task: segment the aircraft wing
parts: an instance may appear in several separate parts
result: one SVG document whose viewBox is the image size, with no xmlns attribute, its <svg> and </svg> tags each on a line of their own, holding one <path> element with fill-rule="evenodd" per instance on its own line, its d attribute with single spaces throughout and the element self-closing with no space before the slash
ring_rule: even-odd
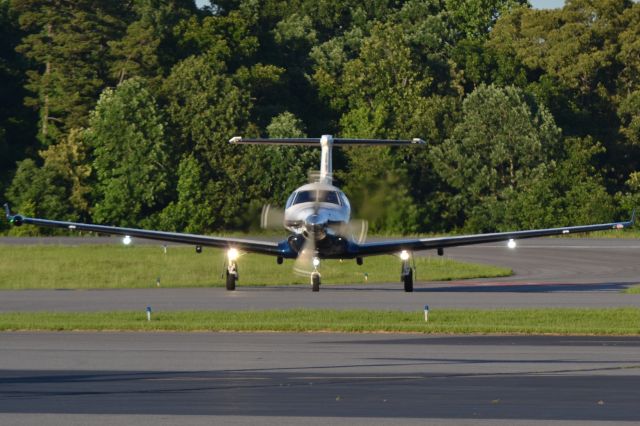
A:
<svg viewBox="0 0 640 426">
<path fill-rule="evenodd" d="M 169 242 L 223 248 L 233 247 L 243 251 L 278 256 L 286 256 L 288 246 L 285 241 L 281 243 L 266 241 L 205 236 L 201 235 L 132 228 L 110 226 L 61 221 L 27 217 L 20 215 L 11 215 L 9 207 L 5 204 L 6 215 L 9 222 L 17 226 L 24 224 L 30 224 L 38 226 L 61 228 L 72 230 L 87 231 L 111 235 L 127 235 L 131 237 L 135 237 Z"/>
<path fill-rule="evenodd" d="M 635 209 L 631 219 L 625 222 L 619 222 L 581 226 L 516 231 L 443 237 L 412 239 L 391 240 L 374 242 L 356 245 L 353 251 L 355 256 L 363 256 L 398 253 L 403 250 L 414 251 L 433 249 L 442 249 L 451 247 L 478 244 L 547 236 L 596 231 L 601 230 L 622 229 L 632 226 L 635 220 Z"/>
</svg>

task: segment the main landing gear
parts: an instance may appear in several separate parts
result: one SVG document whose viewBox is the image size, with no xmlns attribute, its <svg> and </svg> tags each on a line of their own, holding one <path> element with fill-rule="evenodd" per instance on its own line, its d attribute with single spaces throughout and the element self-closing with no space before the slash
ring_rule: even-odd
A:
<svg viewBox="0 0 640 426">
<path fill-rule="evenodd" d="M 409 266 L 409 268 L 408 272 L 402 274 L 401 279 L 404 285 L 404 291 L 407 292 L 413 292 L 413 271 Z"/>
<path fill-rule="evenodd" d="M 234 291 L 236 288 L 236 282 L 238 279 L 238 273 L 236 264 L 234 263 L 233 265 L 229 265 L 226 272 L 226 289 L 229 291 Z"/>
<path fill-rule="evenodd" d="M 403 250 L 400 255 L 402 261 L 401 276 L 401 280 L 404 286 L 404 292 L 413 292 L 413 269 L 410 264 L 410 256 L 408 252 Z"/>
<path fill-rule="evenodd" d="M 237 250 L 232 248 L 227 251 L 227 259 L 226 282 L 226 289 L 229 291 L 234 291 L 236 288 L 236 283 L 239 277 L 238 271 L 237 260 L 239 254 Z"/>
</svg>

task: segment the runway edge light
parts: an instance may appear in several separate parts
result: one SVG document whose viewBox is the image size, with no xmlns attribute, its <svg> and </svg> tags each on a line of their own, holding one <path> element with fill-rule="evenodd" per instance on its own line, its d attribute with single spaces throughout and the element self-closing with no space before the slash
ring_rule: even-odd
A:
<svg viewBox="0 0 640 426">
<path fill-rule="evenodd" d="M 151 319 L 151 313 L 152 311 L 151 306 L 147 306 L 146 309 L 147 320 L 150 321 Z"/>
<path fill-rule="evenodd" d="M 426 305 L 424 307 L 424 316 L 425 322 L 428 322 L 429 307 L 430 306 Z"/>
</svg>

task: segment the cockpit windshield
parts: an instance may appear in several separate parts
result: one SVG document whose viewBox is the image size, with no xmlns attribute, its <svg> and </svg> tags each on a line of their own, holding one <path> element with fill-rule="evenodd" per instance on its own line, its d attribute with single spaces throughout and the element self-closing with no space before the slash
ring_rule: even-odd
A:
<svg viewBox="0 0 640 426">
<path fill-rule="evenodd" d="M 309 191 L 299 191 L 296 196 L 295 200 L 292 204 L 297 204 L 309 202 L 322 202 L 340 205 L 339 197 L 337 191 L 317 190 L 313 190 Z"/>
</svg>

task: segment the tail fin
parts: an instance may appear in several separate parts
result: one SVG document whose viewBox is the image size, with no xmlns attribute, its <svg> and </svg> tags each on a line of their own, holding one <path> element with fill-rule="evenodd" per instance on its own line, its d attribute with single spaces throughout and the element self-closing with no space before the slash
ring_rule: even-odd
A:
<svg viewBox="0 0 640 426">
<path fill-rule="evenodd" d="M 5 203 L 4 206 L 6 217 L 8 220 L 12 217 L 11 214 L 10 207 L 8 203 Z"/>
<path fill-rule="evenodd" d="M 259 139 L 245 138 L 237 136 L 230 139 L 228 143 L 237 144 L 256 144 L 279 145 L 291 145 L 316 146 L 321 147 L 320 181 L 328 184 L 332 184 L 332 146 L 339 146 L 368 145 L 379 146 L 384 145 L 397 146 L 422 145 L 426 143 L 421 139 L 417 138 L 409 140 L 362 139 L 357 139 L 335 138 L 331 135 L 324 135 L 320 138 L 281 138 Z"/>
</svg>

